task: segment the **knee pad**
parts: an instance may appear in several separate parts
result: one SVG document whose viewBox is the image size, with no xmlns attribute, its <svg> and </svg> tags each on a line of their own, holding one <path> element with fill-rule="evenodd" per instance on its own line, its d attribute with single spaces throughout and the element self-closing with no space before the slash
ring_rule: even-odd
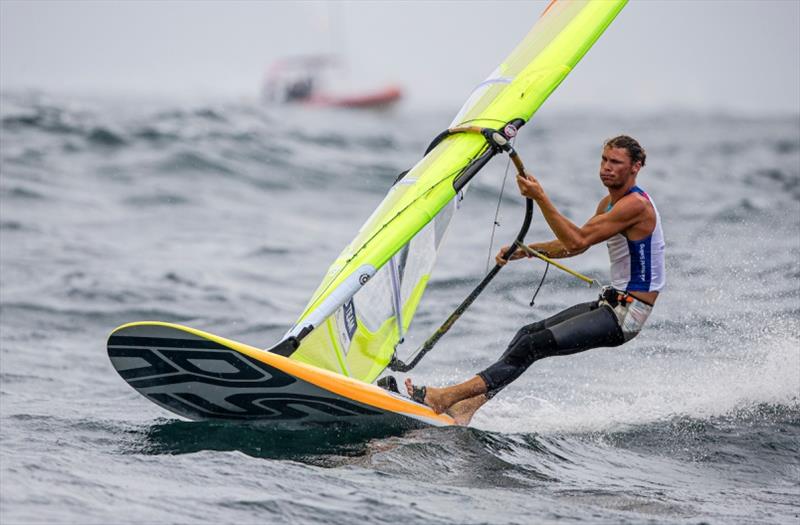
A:
<svg viewBox="0 0 800 525">
<path fill-rule="evenodd" d="M 505 362 L 514 366 L 528 366 L 536 360 L 551 355 L 556 346 L 555 338 L 551 330 L 547 329 L 543 329 L 533 333 L 522 334 L 522 331 L 513 339 L 503 357 Z"/>
<path fill-rule="evenodd" d="M 512 349 L 520 344 L 525 338 L 529 336 L 530 332 L 527 331 L 527 327 L 522 327 L 518 331 L 509 343 L 506 351 L 503 355 L 507 355 Z"/>
<path fill-rule="evenodd" d="M 538 332 L 545 329 L 545 320 L 542 320 L 525 326 L 519 331 L 528 334 Z"/>
<path fill-rule="evenodd" d="M 545 325 L 544 321 L 540 321 L 521 327 L 517 332 L 508 345 L 508 349 L 510 349 L 516 345 L 517 345 L 520 340 L 533 334 L 540 331 L 545 329 Z"/>
</svg>

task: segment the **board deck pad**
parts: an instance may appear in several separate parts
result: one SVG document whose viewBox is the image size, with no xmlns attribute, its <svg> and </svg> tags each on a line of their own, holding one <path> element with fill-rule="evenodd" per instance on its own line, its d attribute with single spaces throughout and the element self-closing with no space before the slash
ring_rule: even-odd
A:
<svg viewBox="0 0 800 525">
<path fill-rule="evenodd" d="M 336 423 L 370 424 L 406 427 L 454 424 L 448 415 L 437 415 L 428 407 L 375 386 L 336 374 L 250 346 L 187 327 L 168 323 L 145 322 L 128 324 L 118 328 L 110 335 L 107 347 L 111 363 L 123 379 L 146 398 L 168 410 L 191 420 L 240 420 L 266 422 L 283 427 Z"/>
</svg>

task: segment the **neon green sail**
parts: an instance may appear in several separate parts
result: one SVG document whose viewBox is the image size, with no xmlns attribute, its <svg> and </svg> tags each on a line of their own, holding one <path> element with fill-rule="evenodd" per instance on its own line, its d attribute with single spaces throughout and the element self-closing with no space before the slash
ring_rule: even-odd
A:
<svg viewBox="0 0 800 525">
<path fill-rule="evenodd" d="M 388 194 L 331 266 L 300 317 L 287 336 L 301 337 L 300 346 L 291 354 L 291 358 L 368 382 L 373 382 L 388 365 L 396 346 L 408 329 L 429 279 L 441 241 L 460 200 L 453 183 L 457 176 L 488 147 L 480 134 L 462 133 L 446 137 L 389 190 Z M 627 0 L 553 0 L 526 37 L 503 63 L 472 94 L 450 126 L 470 125 L 502 129 L 505 124 L 515 119 L 527 121 L 584 55 L 624 6 Z"/>
</svg>

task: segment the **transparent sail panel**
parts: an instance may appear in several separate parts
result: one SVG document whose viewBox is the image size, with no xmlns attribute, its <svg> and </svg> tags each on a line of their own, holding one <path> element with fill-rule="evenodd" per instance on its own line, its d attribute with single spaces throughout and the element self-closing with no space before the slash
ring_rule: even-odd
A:
<svg viewBox="0 0 800 525">
<path fill-rule="evenodd" d="M 424 228 L 365 284 L 358 293 L 338 309 L 302 341 L 300 348 L 293 354 L 292 358 L 369 382 L 374 381 L 388 364 L 401 337 L 408 329 L 424 292 L 437 257 L 438 252 L 456 208 L 455 199 Z M 398 326 L 398 316 L 402 321 L 402 326 Z"/>
<path fill-rule="evenodd" d="M 411 169 L 403 180 L 395 184 L 355 237 L 333 263 L 295 325 L 286 335 L 296 336 L 311 326 L 315 327 L 290 357 L 366 381 L 373 381 L 388 363 L 397 341 L 408 328 L 430 275 L 442 237 L 455 209 L 456 194 L 452 181 L 488 147 L 481 134 L 459 133 L 447 137 Z M 474 92 L 457 116 L 454 125 L 468 124 L 498 128 L 515 119 L 528 120 L 589 49 L 625 4 L 627 0 L 556 0 L 550 5 L 529 34 L 503 63 Z"/>
</svg>

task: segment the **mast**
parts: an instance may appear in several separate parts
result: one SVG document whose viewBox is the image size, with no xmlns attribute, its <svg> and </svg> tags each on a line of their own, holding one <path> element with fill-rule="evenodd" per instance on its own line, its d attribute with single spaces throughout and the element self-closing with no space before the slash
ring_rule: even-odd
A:
<svg viewBox="0 0 800 525">
<path fill-rule="evenodd" d="M 390 189 L 385 198 L 333 263 L 294 326 L 272 350 L 295 359 L 369 382 L 373 381 L 390 362 L 399 338 L 408 328 L 430 277 L 441 239 L 454 213 L 457 195 L 466 191 L 468 182 L 499 152 L 485 134 L 451 131 L 471 127 L 509 138 L 506 126 L 516 129 L 527 122 L 585 54 L 625 5 L 627 0 L 553 0 L 527 36 L 485 82 L 478 85 L 446 132 L 440 134 L 420 161 Z M 399 312 L 392 296 L 391 273 L 386 263 L 401 250 L 407 250 L 406 264 L 398 269 L 400 297 Z"/>
</svg>

